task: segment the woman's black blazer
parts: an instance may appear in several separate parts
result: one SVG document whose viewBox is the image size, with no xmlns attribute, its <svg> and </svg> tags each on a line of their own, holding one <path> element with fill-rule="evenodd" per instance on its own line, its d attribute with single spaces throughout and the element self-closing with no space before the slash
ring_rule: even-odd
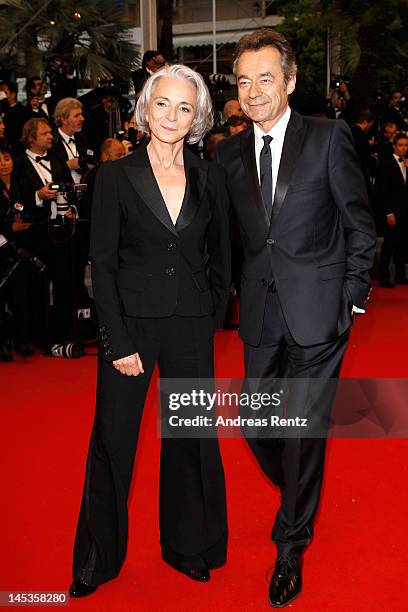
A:
<svg viewBox="0 0 408 612">
<path fill-rule="evenodd" d="M 162 318 L 177 314 L 183 316 L 199 316 L 214 315 L 214 328 L 220 327 L 223 323 L 230 282 L 230 252 L 227 209 L 228 201 L 223 170 L 220 166 L 201 160 L 185 146 L 183 151 L 186 176 L 186 189 L 181 210 L 175 227 L 170 217 L 151 167 L 145 141 L 133 153 L 120 160 L 104 162 L 98 172 L 92 208 L 91 239 L 92 280 L 99 325 L 102 354 L 109 361 L 133 354 L 137 349 L 127 331 L 125 316 Z"/>
</svg>

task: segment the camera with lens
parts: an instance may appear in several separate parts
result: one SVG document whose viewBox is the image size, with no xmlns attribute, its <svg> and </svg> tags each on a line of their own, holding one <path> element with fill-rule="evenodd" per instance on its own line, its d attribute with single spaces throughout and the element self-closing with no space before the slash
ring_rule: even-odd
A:
<svg viewBox="0 0 408 612">
<path fill-rule="evenodd" d="M 84 153 L 78 156 L 78 164 L 81 170 L 86 171 L 89 169 L 88 165 L 95 165 L 95 156 L 93 151 L 89 149 Z"/>
<path fill-rule="evenodd" d="M 57 191 L 55 203 L 56 207 L 55 211 L 57 215 L 65 215 L 72 206 L 75 209 L 78 202 L 82 197 L 87 185 L 84 183 L 64 183 L 52 183 L 49 188 Z"/>
<path fill-rule="evenodd" d="M 341 77 L 339 76 L 332 78 L 332 79 L 330 83 L 330 89 L 335 90 L 339 88 L 342 81 Z"/>
<path fill-rule="evenodd" d="M 343 93 L 340 88 L 341 84 L 344 83 L 347 87 L 349 84 L 351 82 L 345 79 L 340 75 L 334 75 L 331 80 L 330 83 L 330 89 L 336 91 L 340 96 Z"/>
<path fill-rule="evenodd" d="M 24 211 L 24 206 L 20 201 L 12 202 L 7 211 L 4 219 L 6 223 L 11 225 L 14 221 L 19 220 L 23 222 L 29 222 L 30 220 L 28 213 Z"/>
</svg>

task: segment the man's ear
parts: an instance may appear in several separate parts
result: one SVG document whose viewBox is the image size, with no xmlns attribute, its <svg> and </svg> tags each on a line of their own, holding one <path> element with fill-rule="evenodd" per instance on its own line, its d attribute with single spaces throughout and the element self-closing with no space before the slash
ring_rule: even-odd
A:
<svg viewBox="0 0 408 612">
<path fill-rule="evenodd" d="M 289 80 L 287 87 L 287 94 L 290 95 L 295 90 L 296 82 L 296 75 L 292 77 Z"/>
</svg>

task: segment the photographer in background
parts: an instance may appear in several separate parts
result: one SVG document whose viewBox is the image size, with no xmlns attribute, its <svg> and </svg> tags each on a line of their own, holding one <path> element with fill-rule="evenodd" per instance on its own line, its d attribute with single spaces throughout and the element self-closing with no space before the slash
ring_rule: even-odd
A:
<svg viewBox="0 0 408 612">
<path fill-rule="evenodd" d="M 54 142 L 51 152 L 57 158 L 66 163 L 70 171 L 73 184 L 84 183 L 83 177 L 95 163 L 96 157 L 93 150 L 89 145 L 82 130 L 84 123 L 83 104 L 74 98 L 63 98 L 58 103 L 54 112 L 54 117 L 57 128 L 54 132 Z M 77 260 L 76 265 L 77 276 L 76 281 L 76 300 L 78 308 L 87 308 L 91 301 L 85 285 L 85 269 L 88 261 L 89 245 L 89 220 L 86 209 L 86 204 L 83 200 L 85 194 L 80 192 L 81 197 L 77 202 L 77 206 L 79 217 L 74 238 L 76 245 Z"/>
<path fill-rule="evenodd" d="M 393 143 L 393 155 L 382 160 L 379 167 L 376 187 L 385 220 L 384 237 L 380 259 L 380 286 L 393 289 L 395 284 L 408 285 L 408 279 L 406 274 L 405 265 L 408 260 L 408 184 L 407 180 L 408 164 L 407 154 L 408 150 L 408 136 L 401 132 L 395 135 Z M 395 265 L 395 280 L 391 283 L 389 267 L 392 259 Z"/>
<path fill-rule="evenodd" d="M 326 116 L 330 119 L 343 119 L 351 125 L 355 119 L 355 110 L 351 95 L 348 89 L 346 82 L 340 77 L 336 77 L 331 80 L 329 93 L 326 99 Z"/>
<path fill-rule="evenodd" d="M 141 140 L 145 137 L 144 133 L 138 130 L 135 122 L 134 113 L 129 113 L 126 117 L 122 123 L 121 130 L 117 135 L 118 139 L 119 139 L 123 142 L 128 153 L 135 149 L 140 144 Z M 123 136 L 122 138 L 119 138 L 122 132 Z"/>
<path fill-rule="evenodd" d="M 67 163 L 50 153 L 53 142 L 52 132 L 49 123 L 43 119 L 30 119 L 23 127 L 23 141 L 26 148 L 23 156 L 16 161 L 15 174 L 19 184 L 24 208 L 23 220 L 33 225 L 19 237 L 20 246 L 36 256 L 47 265 L 49 277 L 53 284 L 53 309 L 56 328 L 50 332 L 46 345 L 65 342 L 72 338 L 76 319 L 76 309 L 75 280 L 77 276 L 77 248 L 75 239 L 69 238 L 63 242 L 57 242 L 52 234 L 53 218 L 64 217 L 68 227 L 70 222 L 74 223 L 75 214 L 69 204 L 63 213 L 58 212 L 59 185 L 72 183 L 72 179 Z M 44 319 L 48 313 L 44 308 Z"/>
<path fill-rule="evenodd" d="M 87 116 L 86 127 L 86 135 L 91 146 L 95 153 L 99 151 L 102 143 L 106 138 L 117 137 L 117 133 L 121 130 L 122 122 L 122 117 L 127 117 L 130 110 L 130 102 L 125 96 L 125 90 L 122 83 L 117 83 L 113 80 L 100 87 L 98 94 L 100 102 L 90 108 Z"/>
<path fill-rule="evenodd" d="M 18 263 L 14 271 L 10 271 L 10 263 L 14 264 L 18 262 L 21 257 L 17 251 L 18 237 L 29 229 L 32 225 L 22 220 L 19 209 L 22 205 L 18 182 L 13 171 L 14 163 L 12 150 L 0 144 L 0 361 L 12 361 L 13 357 L 9 345 L 13 345 L 14 350 L 24 357 L 30 356 L 35 352 L 27 345 L 32 335 L 36 304 L 39 294 L 34 282 L 34 269 L 30 270 L 26 263 Z M 13 314 L 13 326 L 9 325 L 5 308 L 6 302 Z"/>
<path fill-rule="evenodd" d="M 84 122 L 83 107 L 81 103 L 74 98 L 62 98 L 55 107 L 54 115 L 55 123 L 57 128 L 53 135 L 54 137 L 54 143 L 51 151 L 54 156 L 65 162 L 70 171 L 73 183 L 80 183 L 82 177 L 88 170 L 91 165 L 95 163 L 94 158 L 94 151 L 88 145 L 82 131 Z"/>
<path fill-rule="evenodd" d="M 135 98 L 141 90 L 147 78 L 162 67 L 165 63 L 165 58 L 158 50 L 147 50 L 144 54 L 142 60 L 142 67 L 133 72 L 132 73 L 132 78 L 135 94 Z"/>
<path fill-rule="evenodd" d="M 48 121 L 48 117 L 47 113 L 43 110 L 42 105 L 42 100 L 39 94 L 34 94 L 28 91 L 27 98 L 27 103 L 25 107 L 25 119 L 24 123 L 32 118 L 42 118 Z"/>
<path fill-rule="evenodd" d="M 404 101 L 402 92 L 398 90 L 394 90 L 391 94 L 389 99 L 388 108 L 385 113 L 383 120 L 385 122 L 391 122 L 396 124 L 399 132 L 404 132 L 408 130 L 408 121 L 405 115 L 402 104 Z"/>
<path fill-rule="evenodd" d="M 71 97 L 76 98 L 77 92 L 76 79 L 74 74 L 69 72 L 68 61 L 58 56 L 52 56 L 45 65 L 45 73 L 49 80 L 50 86 L 51 97 L 48 102 L 51 115 L 57 104 L 62 98 Z"/>
</svg>

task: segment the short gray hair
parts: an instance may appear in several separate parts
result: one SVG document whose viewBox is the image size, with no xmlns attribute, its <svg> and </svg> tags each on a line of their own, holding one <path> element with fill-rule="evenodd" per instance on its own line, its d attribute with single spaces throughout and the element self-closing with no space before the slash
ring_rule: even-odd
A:
<svg viewBox="0 0 408 612">
<path fill-rule="evenodd" d="M 201 75 L 190 68 L 180 64 L 166 65 L 151 75 L 145 83 L 136 105 L 135 114 L 135 118 L 138 129 L 147 133 L 150 129 L 147 119 L 148 109 L 153 91 L 158 80 L 163 77 L 182 78 L 186 79 L 194 84 L 197 92 L 197 104 L 194 121 L 186 139 L 188 143 L 193 144 L 199 142 L 203 137 L 213 126 L 214 121 L 212 104 L 210 95 L 207 87 Z"/>
<path fill-rule="evenodd" d="M 62 118 L 67 119 L 72 109 L 80 108 L 83 109 L 83 106 L 81 102 L 75 98 L 68 97 L 60 100 L 57 104 L 54 111 L 54 117 L 57 127 L 60 127 L 62 124 Z"/>
</svg>

